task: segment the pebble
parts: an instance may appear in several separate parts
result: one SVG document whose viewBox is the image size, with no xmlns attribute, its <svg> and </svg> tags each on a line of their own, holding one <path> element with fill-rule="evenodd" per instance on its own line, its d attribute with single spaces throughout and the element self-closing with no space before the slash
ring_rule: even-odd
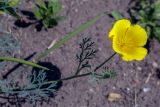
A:
<svg viewBox="0 0 160 107">
<path fill-rule="evenodd" d="M 108 99 L 107 97 L 108 101 L 110 101 L 111 102 L 120 100 L 121 99 L 121 95 L 120 94 L 111 92 L 110 94 L 109 92 Z"/>
<path fill-rule="evenodd" d="M 126 88 L 128 92 L 129 91 L 132 90 L 128 87 Z"/>
<path fill-rule="evenodd" d="M 117 88 L 115 86 L 111 88 L 114 90 Z"/>
<path fill-rule="evenodd" d="M 64 5 L 62 5 L 62 8 L 65 9 L 67 7 Z"/>
<path fill-rule="evenodd" d="M 92 93 L 94 93 L 94 89 L 92 88 L 91 88 L 88 90 Z"/>
<path fill-rule="evenodd" d="M 77 13 L 78 11 L 77 7 L 74 11 Z"/>
<path fill-rule="evenodd" d="M 143 88 L 143 92 L 147 93 L 148 92 L 152 89 L 148 88 Z"/>
<path fill-rule="evenodd" d="M 122 74 L 124 75 L 124 77 L 128 75 L 126 73 Z"/>
<path fill-rule="evenodd" d="M 137 67 L 137 70 L 142 71 L 142 67 Z"/>
<path fill-rule="evenodd" d="M 152 65 L 154 68 L 158 68 L 158 64 L 155 62 L 153 62 Z"/>
</svg>

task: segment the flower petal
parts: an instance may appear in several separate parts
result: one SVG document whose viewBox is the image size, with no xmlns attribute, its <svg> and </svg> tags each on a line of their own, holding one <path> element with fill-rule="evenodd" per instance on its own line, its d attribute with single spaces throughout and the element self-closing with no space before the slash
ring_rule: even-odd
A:
<svg viewBox="0 0 160 107">
<path fill-rule="evenodd" d="M 114 25 L 112 29 L 109 33 L 109 37 L 112 41 L 113 37 L 114 36 L 123 36 L 125 33 L 128 27 L 130 27 L 131 24 L 129 20 L 123 19 L 119 20 L 114 24 Z"/>
<path fill-rule="evenodd" d="M 121 38 L 117 37 L 119 36 L 113 36 L 112 40 L 113 38 L 112 42 L 112 46 L 114 51 L 120 54 L 123 54 L 123 48 L 120 41 Z"/>
<path fill-rule="evenodd" d="M 143 60 L 147 54 L 147 49 L 146 49 L 142 47 L 138 47 L 134 48 L 133 48 L 130 47 L 126 48 L 125 52 L 126 50 L 125 54 L 121 54 L 123 55 L 122 59 L 126 61 L 136 60 L 139 61 Z"/>
<path fill-rule="evenodd" d="M 144 59 L 147 54 L 147 48 L 146 50 L 143 46 L 146 44 L 148 37 L 146 32 L 141 26 L 137 25 L 131 25 L 130 21 L 125 19 L 124 19 L 117 21 L 113 27 L 109 34 L 109 38 L 111 39 L 113 48 L 114 51 L 122 55 L 122 59 L 126 61 L 136 60 L 140 61 Z"/>
<path fill-rule="evenodd" d="M 132 25 L 134 26 L 129 27 L 127 31 L 126 32 L 126 36 L 125 34 L 124 40 L 125 44 L 133 46 L 144 46 L 146 44 L 147 40 L 148 37 L 146 32 L 141 26 L 137 25 Z"/>
</svg>

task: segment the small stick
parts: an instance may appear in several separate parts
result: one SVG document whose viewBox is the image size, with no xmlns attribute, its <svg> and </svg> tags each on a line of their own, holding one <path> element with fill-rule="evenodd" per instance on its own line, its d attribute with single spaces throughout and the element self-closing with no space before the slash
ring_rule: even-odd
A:
<svg viewBox="0 0 160 107">
<path fill-rule="evenodd" d="M 152 73 L 149 73 L 149 74 L 145 82 L 146 83 L 148 83 L 152 75 Z"/>
<path fill-rule="evenodd" d="M 50 45 L 49 45 L 47 49 L 50 49 L 57 41 L 58 40 L 53 40 Z"/>
</svg>

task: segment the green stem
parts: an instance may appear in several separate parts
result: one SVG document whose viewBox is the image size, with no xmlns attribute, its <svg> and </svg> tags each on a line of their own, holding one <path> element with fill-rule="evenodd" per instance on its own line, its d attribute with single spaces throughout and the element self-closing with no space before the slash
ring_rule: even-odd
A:
<svg viewBox="0 0 160 107">
<path fill-rule="evenodd" d="M 90 75 L 92 72 L 87 72 L 89 73 L 85 73 L 83 74 L 70 76 L 56 81 L 50 81 L 43 83 L 45 84 L 49 84 L 55 82 L 63 81 L 72 79 L 86 76 Z M 106 63 L 113 58 L 116 54 L 117 53 L 113 53 L 112 55 L 99 65 L 93 70 L 95 72 L 100 68 Z"/>
<path fill-rule="evenodd" d="M 51 81 L 45 82 L 41 85 L 45 85 L 57 82 L 64 81 L 76 78 L 87 76 L 92 74 L 92 72 L 87 72 L 89 73 L 85 73 L 83 74 L 70 76 L 62 79 Z M 105 64 L 110 60 L 117 54 L 115 53 L 112 54 L 112 55 L 99 65 L 93 70 L 95 72 Z M 17 93 L 21 91 L 22 90 L 15 89 L 11 89 L 15 91 L 13 92 L 9 92 L 12 93 Z M 25 91 L 30 91 L 35 89 L 33 88 L 31 89 L 25 89 Z M 1 93 L 6 93 L 4 92 L 0 92 Z"/>
<path fill-rule="evenodd" d="M 79 61 L 79 62 L 75 75 L 76 75 L 81 71 L 80 67 L 82 63 L 82 61 Z"/>
<path fill-rule="evenodd" d="M 116 52 L 114 53 L 107 59 L 102 63 L 93 70 L 96 71 L 100 68 L 106 63 L 113 57 L 116 55 Z"/>
<path fill-rule="evenodd" d="M 46 70 L 50 70 L 47 68 L 32 62 L 23 60 L 24 59 L 20 59 L 11 57 L 0 57 L 0 61 L 10 61 L 19 63 L 27 65 L 38 68 Z"/>
</svg>

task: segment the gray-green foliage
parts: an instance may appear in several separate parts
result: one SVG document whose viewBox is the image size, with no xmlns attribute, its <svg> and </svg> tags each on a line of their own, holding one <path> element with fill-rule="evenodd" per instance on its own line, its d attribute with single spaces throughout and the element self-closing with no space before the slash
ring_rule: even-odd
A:
<svg viewBox="0 0 160 107">
<path fill-rule="evenodd" d="M 35 105 L 37 101 L 45 100 L 49 99 L 49 96 L 50 94 L 55 92 L 54 86 L 55 88 L 56 84 L 56 81 L 55 83 L 51 83 L 47 85 L 46 86 L 48 87 L 43 87 L 43 83 L 44 83 L 47 81 L 46 74 L 43 70 L 37 73 L 33 72 L 34 73 L 29 75 L 27 79 L 29 79 L 26 81 L 28 81 L 26 85 L 24 86 L 20 86 L 20 85 L 15 83 L 14 80 L 4 79 L 6 80 L 0 80 L 0 92 L 4 93 L 7 95 L 18 95 L 20 98 L 25 99 L 25 100 L 30 102 Z M 14 58 L 6 57 L 7 56 L 6 54 L 14 52 L 19 50 L 20 49 L 20 45 L 19 41 L 16 40 L 12 34 L 12 33 L 6 31 L 1 24 L 0 29 L 0 52 L 5 54 L 3 56 L 1 53 L 0 60 L 11 61 L 14 60 L 15 62 L 22 63 L 40 68 L 44 69 L 40 66 L 31 62 L 30 62 L 23 60 Z M 0 69 L 4 69 L 6 63 L 3 61 L 4 62 L 0 62 Z"/>
<path fill-rule="evenodd" d="M 131 9 L 130 10 L 132 20 L 137 23 L 144 27 L 147 31 L 150 38 L 154 37 L 158 39 L 159 42 L 160 40 L 160 16 L 159 18 L 160 14 L 160 0 L 158 0 L 154 2 L 150 0 L 142 0 L 140 1 L 139 1 L 135 7 Z"/>
<path fill-rule="evenodd" d="M 2 13 L 3 12 L 15 17 L 19 19 L 20 19 L 20 16 L 18 15 L 16 11 L 16 7 L 17 7 L 20 1 L 21 0 L 0 0 L 0 12 Z"/>
<path fill-rule="evenodd" d="M 98 83 L 98 84 L 102 82 L 103 82 L 104 79 L 114 78 L 118 75 L 117 74 L 114 70 L 111 70 L 104 68 L 105 69 L 101 71 L 103 72 L 98 73 L 93 71 L 90 77 L 90 82 L 94 83 Z"/>
<path fill-rule="evenodd" d="M 9 79 L 4 80 L 0 80 L 0 93 L 6 93 L 4 94 L 12 96 L 17 95 L 18 95 L 19 98 L 23 99 L 28 102 L 34 105 L 39 101 L 46 101 L 50 99 L 48 98 L 52 95 L 56 94 L 56 92 L 55 87 L 57 86 L 57 82 L 53 82 L 49 84 L 46 85 L 45 82 L 47 82 L 46 73 L 43 71 L 35 72 L 35 71 L 31 74 L 29 74 L 29 75 L 26 81 L 27 81 L 25 85 L 19 85 L 19 84 L 14 82 L 14 80 L 7 80 Z"/>
<path fill-rule="evenodd" d="M 34 10 L 34 14 L 37 20 L 38 20 L 42 23 L 45 28 L 49 28 L 50 27 L 56 26 L 58 22 L 62 20 L 64 18 L 63 16 L 59 16 L 59 14 L 62 8 L 62 4 L 61 4 L 60 0 L 48 0 L 48 2 L 46 2 L 43 0 L 36 0 L 36 4 Z"/>
<path fill-rule="evenodd" d="M 19 41 L 17 41 L 14 37 L 11 32 L 8 32 L 4 29 L 3 28 L 1 24 L 0 27 L 0 52 L 5 54 L 3 56 L 1 53 L 0 57 L 0 61 L 9 61 L 15 62 L 27 65 L 34 67 L 40 68 L 42 69 L 49 70 L 48 68 L 44 67 L 30 61 L 28 61 L 21 59 L 12 57 L 8 57 L 7 54 L 10 53 L 15 52 L 13 51 L 18 51 L 20 49 L 20 45 Z M 0 62 L 0 68 L 3 68 L 4 66 L 4 62 L 3 64 Z"/>
<path fill-rule="evenodd" d="M 6 56 L 9 54 L 7 53 L 12 53 L 19 50 L 20 49 L 20 45 L 19 41 L 17 41 L 11 33 L 6 31 L 3 27 L 4 26 L 0 24 L 0 50 L 1 54 L 0 56 L 4 55 L 2 56 Z M 4 68 L 5 66 L 5 62 L 4 61 L 2 62 L 1 60 L 0 65 L 0 70 Z"/>
<path fill-rule="evenodd" d="M 6 62 L 0 62 L 0 70 L 4 69 L 6 65 Z"/>
<path fill-rule="evenodd" d="M 12 90 L 12 89 L 16 87 L 16 86 L 15 82 L 14 84 L 12 80 L 0 80 L 0 92 L 6 92 L 4 93 L 9 94 Z"/>
<path fill-rule="evenodd" d="M 0 37 L 0 52 L 11 52 L 9 53 L 16 51 L 18 51 L 20 48 L 20 43 L 15 39 L 11 33 L 3 33 Z"/>
<path fill-rule="evenodd" d="M 48 81 L 46 75 L 46 73 L 45 72 L 41 70 L 42 71 L 37 72 L 35 71 L 30 75 L 29 75 L 27 79 L 29 79 L 26 81 L 28 81 L 26 85 L 22 88 L 20 92 L 18 92 L 18 96 L 24 98 L 29 102 L 35 105 L 36 105 L 37 101 L 45 101 L 49 100 L 49 97 L 54 94 L 56 93 L 55 86 L 56 88 L 57 82 L 53 82 L 49 84 L 45 85 L 46 84 L 44 83 Z"/>
</svg>

